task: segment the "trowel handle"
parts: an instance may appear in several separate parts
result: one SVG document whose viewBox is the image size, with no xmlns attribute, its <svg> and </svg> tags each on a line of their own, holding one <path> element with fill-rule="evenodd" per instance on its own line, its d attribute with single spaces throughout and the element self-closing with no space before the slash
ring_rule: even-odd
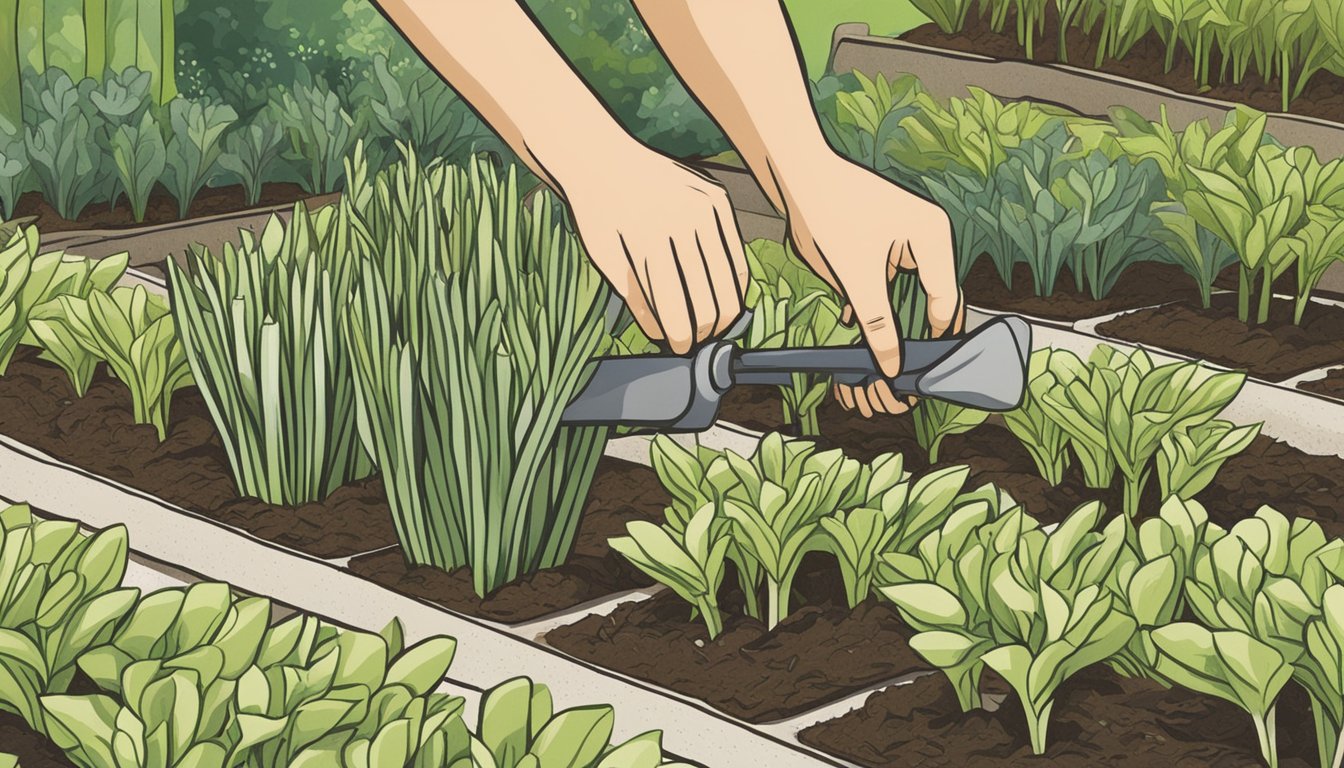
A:
<svg viewBox="0 0 1344 768">
<path fill-rule="evenodd" d="M 760 378 L 792 373 L 807 373 L 830 374 L 835 381 L 844 384 L 861 384 L 882 376 L 868 347 L 825 347 L 778 350 L 743 351 L 734 362 L 734 378 L 739 383 L 764 383 Z M 913 377 L 932 366 L 956 349 L 960 340 L 944 340 L 906 341 L 903 346 L 902 365 L 903 372 L 893 383 L 899 386 L 904 379 L 913 384 Z"/>
</svg>

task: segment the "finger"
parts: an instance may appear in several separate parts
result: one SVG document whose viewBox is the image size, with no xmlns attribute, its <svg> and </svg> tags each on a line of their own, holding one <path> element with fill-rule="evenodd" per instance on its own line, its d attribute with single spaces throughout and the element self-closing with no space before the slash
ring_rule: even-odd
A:
<svg viewBox="0 0 1344 768">
<path fill-rule="evenodd" d="M 721 232 L 717 225 L 707 232 L 713 233 L 703 245 L 702 254 L 716 305 L 717 322 L 710 332 L 710 336 L 717 336 L 729 329 L 741 313 L 745 283 L 740 283 L 726 242 L 722 239 Z M 697 242 L 701 238 L 697 232 Z"/>
<path fill-rule="evenodd" d="M 907 412 L 910 406 L 897 397 L 887 381 L 876 381 L 869 385 L 868 390 L 869 401 L 879 410 L 892 415 L 897 415 Z"/>
<path fill-rule="evenodd" d="M 874 414 L 874 409 L 867 396 L 867 390 L 863 387 L 854 387 L 852 390 L 852 395 L 857 409 L 864 418 L 871 418 Z"/>
<path fill-rule="evenodd" d="M 911 256 L 915 263 L 919 279 L 927 295 L 927 313 L 931 335 L 936 338 L 941 336 L 954 327 L 961 309 L 960 292 L 956 277 L 955 260 L 952 229 L 946 213 L 936 206 L 931 206 L 924 234 L 913 244 Z"/>
<path fill-rule="evenodd" d="M 843 385 L 835 385 L 835 394 L 837 399 L 845 410 L 854 410 L 855 406 L 852 389 Z"/>
<path fill-rule="evenodd" d="M 712 335 L 719 322 L 718 301 L 708 273 L 708 260 L 712 257 L 702 251 L 702 243 L 697 233 L 689 240 L 669 240 L 676 268 L 685 291 L 685 301 L 690 310 L 695 343 L 702 342 Z"/>
<path fill-rule="evenodd" d="M 901 340 L 899 327 L 896 322 L 887 283 L 880 273 L 867 279 L 860 279 L 848 287 L 847 296 L 858 319 L 858 325 L 882 373 L 889 378 L 895 378 L 901 371 Z"/>
<path fill-rule="evenodd" d="M 657 318 L 650 306 L 651 299 L 637 274 L 632 258 L 623 238 L 618 237 L 616 247 L 622 254 L 625 267 L 613 278 L 609 279 L 612 289 L 621 297 L 636 323 L 646 337 L 653 341 L 663 340 L 664 335 Z"/>
<path fill-rule="evenodd" d="M 746 293 L 750 278 L 749 263 L 747 259 L 741 235 L 733 212 L 725 193 L 723 200 L 715 205 L 714 209 L 716 230 L 723 249 L 727 253 L 737 295 L 740 304 Z"/>
<path fill-rule="evenodd" d="M 840 322 L 847 327 L 853 327 L 855 320 L 852 305 L 846 304 L 842 311 Z"/>
<path fill-rule="evenodd" d="M 675 354 L 685 354 L 690 351 L 694 341 L 694 329 L 686 292 L 676 265 L 675 254 L 666 252 L 666 246 L 662 246 L 665 255 L 655 261 L 644 261 L 641 283 L 645 292 L 650 298 L 650 308 L 657 319 L 667 343 Z"/>
</svg>

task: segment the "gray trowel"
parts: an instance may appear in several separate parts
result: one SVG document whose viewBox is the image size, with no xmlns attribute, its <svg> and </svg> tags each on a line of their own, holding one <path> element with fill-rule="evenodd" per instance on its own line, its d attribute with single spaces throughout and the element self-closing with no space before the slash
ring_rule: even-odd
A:
<svg viewBox="0 0 1344 768">
<path fill-rule="evenodd" d="M 651 355 L 600 359 L 591 381 L 562 414 L 564 425 L 620 425 L 674 432 L 701 431 L 713 425 L 724 393 L 738 384 L 775 385 L 788 384 L 793 373 L 829 374 L 835 382 L 848 385 L 867 385 L 881 376 L 867 347 L 845 347 L 743 350 L 729 340 L 719 340 L 703 345 L 688 355 Z M 902 372 L 890 382 L 895 394 L 937 399 L 982 410 L 1003 412 L 1017 408 L 1022 402 L 1031 347 L 1030 326 L 1020 317 L 1003 315 L 962 336 L 935 340 L 908 340 L 903 343 Z"/>
</svg>

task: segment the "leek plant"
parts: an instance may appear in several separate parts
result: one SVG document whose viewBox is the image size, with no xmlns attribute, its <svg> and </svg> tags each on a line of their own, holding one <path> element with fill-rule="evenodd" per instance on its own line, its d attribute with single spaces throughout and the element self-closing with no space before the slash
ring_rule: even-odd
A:
<svg viewBox="0 0 1344 768">
<path fill-rule="evenodd" d="M 187 360 L 221 436 L 239 492 L 273 504 L 294 505 L 320 500 L 341 485 L 368 475 L 372 468 L 357 435 L 352 357 L 342 338 L 342 326 L 353 289 L 349 237 L 351 212 L 346 204 L 310 212 L 298 203 L 287 226 L 273 216 L 258 238 L 245 230 L 239 245 L 228 243 L 217 257 L 201 249 L 191 249 L 188 270 L 169 260 L 172 309 Z"/>
<path fill-rule="evenodd" d="M 41 733 L 45 724 L 40 697 L 65 692 L 75 674 L 78 658 L 89 646 L 104 642 L 137 599 L 137 590 L 119 588 L 126 564 L 127 542 L 125 526 L 110 527 L 90 537 L 81 536 L 77 523 L 36 519 L 25 504 L 0 508 L 0 654 L 0 711 L 16 714 Z"/>
<path fill-rule="evenodd" d="M 1189 500 L 1209 486 L 1226 461 L 1245 450 L 1260 432 L 1261 424 L 1238 426 L 1222 419 L 1214 419 L 1205 423 L 1174 431 L 1163 438 L 1156 459 L 1156 471 L 1163 499 L 1176 496 L 1183 500 Z"/>
<path fill-rule="evenodd" d="M 57 296 L 60 311 L 76 342 L 89 353 L 106 362 L 113 373 L 130 391 L 135 423 L 153 425 L 160 440 L 165 440 L 172 396 L 176 390 L 191 383 L 191 371 L 166 300 L 148 293 L 144 286 L 118 287 L 107 293 L 94 291 L 83 299 L 68 295 Z"/>
<path fill-rule="evenodd" d="M 604 351 L 605 283 L 582 255 L 577 237 L 562 225 L 555 199 L 539 193 L 528 208 L 521 203 L 514 170 L 501 177 L 486 163 L 474 160 L 465 170 L 437 164 L 423 168 L 409 151 L 407 160 L 368 182 L 354 172 L 349 193 L 370 242 L 345 328 L 357 385 L 357 422 L 363 442 L 384 477 L 402 548 L 411 562 L 447 570 L 470 567 L 476 592 L 483 596 L 520 576 L 561 563 L 571 549 L 582 505 L 606 439 L 606 429 L 560 427 L 560 414 L 591 376 L 590 359 Z"/>
<path fill-rule="evenodd" d="M 1033 352 L 1028 364 L 1028 381 L 1022 405 L 1018 409 L 1002 414 L 1005 424 L 1027 450 L 1041 476 L 1052 486 L 1058 486 L 1063 480 L 1064 473 L 1070 463 L 1068 447 L 1069 435 L 1052 417 L 1046 409 L 1043 398 L 1058 382 L 1070 380 L 1078 376 L 1078 371 L 1066 368 L 1071 364 L 1081 364 L 1076 356 L 1060 353 L 1048 347 Z"/>
</svg>

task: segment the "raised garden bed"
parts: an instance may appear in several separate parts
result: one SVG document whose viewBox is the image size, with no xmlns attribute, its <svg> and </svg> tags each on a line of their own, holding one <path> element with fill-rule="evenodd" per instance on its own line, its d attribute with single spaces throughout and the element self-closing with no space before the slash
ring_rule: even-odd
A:
<svg viewBox="0 0 1344 768">
<path fill-rule="evenodd" d="M 875 693 L 857 711 L 804 729 L 798 737 L 804 743 L 862 766 L 893 768 L 915 764 L 933 766 L 1027 766 L 1043 764 L 1079 768 L 1101 765 L 1143 768 L 1154 765 L 1231 767 L 1257 765 L 1259 756 L 1254 733 L 1234 705 L 1209 697 L 1193 697 L 1183 690 L 1166 688 L 1147 680 L 1124 678 L 1099 665 L 1072 678 L 1060 689 L 1050 730 L 1051 748 L 1044 758 L 1030 753 L 1021 704 L 1001 678 L 988 673 L 981 689 L 986 708 L 963 715 L 950 686 L 941 675 L 932 675 Z M 1279 706 L 1280 767 L 1307 768 L 1318 764 L 1309 708 L 1305 695 L 1285 695 Z"/>
<path fill-rule="evenodd" d="M 1279 440 L 1261 435 L 1242 453 L 1229 459 L 1210 486 L 1197 497 L 1206 507 L 1211 519 L 1226 527 L 1253 514 L 1262 505 L 1270 505 L 1287 514 L 1317 520 L 1331 535 L 1344 536 L 1344 511 L 1338 500 L 1344 492 L 1344 458 L 1307 454 Z M 1117 486 L 1101 492 L 1086 488 L 1077 467 L 1070 467 L 1060 485 L 1052 488 L 1039 474 L 1021 442 L 995 419 L 967 433 L 946 437 L 941 448 L 939 464 L 965 464 L 971 468 L 970 487 L 990 482 L 1004 489 L 1043 523 L 1057 522 L 1082 503 L 1098 498 L 1115 510 L 1121 509 L 1121 492 Z M 828 447 L 841 447 L 856 458 L 869 458 L 885 452 L 902 452 L 907 467 L 917 472 L 928 468 L 925 451 L 918 445 L 912 419 L 899 417 L 865 419 L 828 398 L 820 410 L 821 443 Z M 782 429 L 781 404 L 776 388 L 752 387 L 730 392 L 720 416 L 726 421 L 762 431 Z M 1149 484 L 1142 508 L 1156 511 L 1162 499 L 1154 484 Z"/>
<path fill-rule="evenodd" d="M 1228 367 L 1247 370 L 1258 378 L 1281 381 L 1306 372 L 1344 362 L 1344 307 L 1314 302 L 1306 309 L 1301 326 L 1292 324 L 1292 302 L 1278 300 L 1271 303 L 1268 323 L 1253 327 L 1239 321 L 1236 312 L 1237 297 L 1225 294 L 1215 296 L 1210 309 L 1179 303 L 1125 314 L 1100 324 L 1097 329 L 1103 335 L 1170 350 Z"/>
<path fill-rule="evenodd" d="M 1322 378 L 1300 383 L 1297 388 L 1310 392 L 1337 399 L 1344 400 L 1344 369 L 1333 369 Z"/>
<path fill-rule="evenodd" d="M 1025 263 L 1015 264 L 1013 272 L 1013 289 L 1007 287 L 989 260 L 981 257 L 972 267 L 962 286 L 966 302 L 972 306 L 1055 321 L 1072 322 L 1126 310 L 1180 301 L 1198 301 L 1198 292 L 1179 267 L 1155 262 L 1137 262 L 1123 272 L 1115 286 L 1105 298 L 1097 301 L 1086 292 L 1077 292 L 1071 275 L 1065 270 L 1056 284 L 1054 293 L 1048 297 L 1039 297 L 1033 292 L 1030 266 Z"/>
<path fill-rule="evenodd" d="M 293 203 L 313 196 L 297 184 L 286 182 L 269 182 L 262 185 L 259 200 L 255 205 L 248 205 L 244 189 L 241 185 L 204 188 L 193 201 L 185 219 L 179 216 L 177 201 L 160 186 L 149 196 L 144 220 L 137 223 L 124 199 L 115 208 L 106 203 L 97 203 L 87 206 L 75 220 L 63 218 L 45 200 L 39 192 L 28 192 L 20 197 L 12 218 L 36 217 L 34 223 L 44 234 L 85 230 L 135 229 L 171 223 L 187 223 L 193 219 Z"/>
<path fill-rule="evenodd" d="M 407 594 L 439 603 L 457 611 L 507 622 L 524 622 L 616 592 L 647 586 L 651 582 L 605 546 L 606 539 L 623 531 L 627 520 L 660 518 L 666 499 L 651 470 L 616 459 L 603 459 L 589 499 L 573 557 L 564 565 L 509 585 L 485 600 L 476 597 L 466 568 L 451 574 L 425 567 L 408 569 L 399 549 L 381 480 L 375 476 L 340 488 L 322 502 L 287 508 L 237 496 L 222 444 L 199 392 L 192 388 L 175 392 L 170 431 L 165 442 L 157 441 L 153 427 L 132 423 L 128 390 L 101 372 L 84 398 L 75 398 L 61 369 L 37 358 L 37 350 L 23 347 L 0 382 L 0 432 L 82 467 L 150 493 L 169 502 L 271 542 L 323 559 L 356 557 L 348 565 L 353 572 Z"/>
</svg>

